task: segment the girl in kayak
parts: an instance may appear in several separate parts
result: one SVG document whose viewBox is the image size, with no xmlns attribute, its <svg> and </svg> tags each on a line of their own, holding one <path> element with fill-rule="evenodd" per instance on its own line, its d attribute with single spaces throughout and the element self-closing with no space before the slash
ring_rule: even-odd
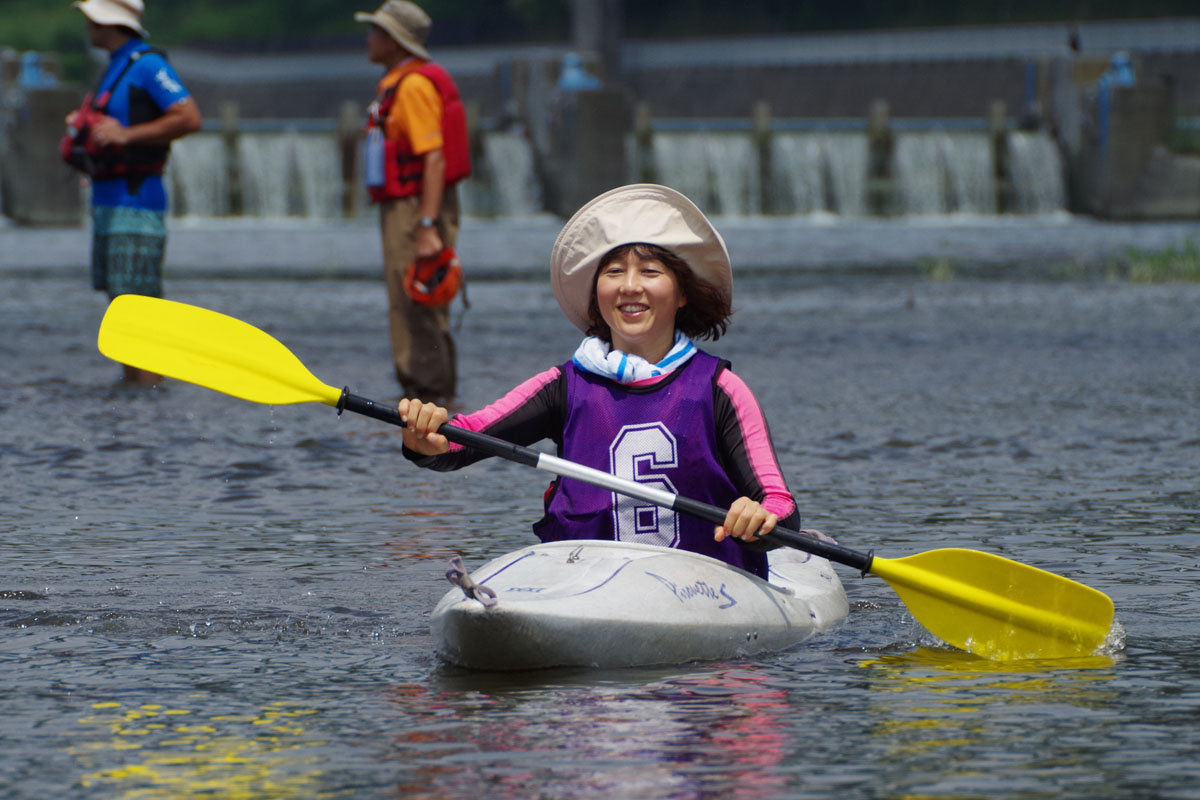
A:
<svg viewBox="0 0 1200 800">
<path fill-rule="evenodd" d="M 533 528 L 541 540 L 602 539 L 676 547 L 708 555 L 766 578 L 768 540 L 758 541 L 779 523 L 798 530 L 800 517 L 780 470 L 764 415 L 751 391 L 726 362 L 696 347 L 694 339 L 718 339 L 727 329 L 732 309 L 732 269 L 723 239 L 699 209 L 683 195 L 665 186 L 638 184 L 611 190 L 586 203 L 565 225 L 551 251 L 551 280 L 556 298 L 569 320 L 587 334 L 570 361 L 533 376 L 484 409 L 450 418 L 444 406 L 403 398 L 397 407 L 407 426 L 402 431 L 405 456 L 419 466 L 444 471 L 459 469 L 487 456 L 451 443 L 436 431 L 444 422 L 527 446 L 543 439 L 553 440 L 560 457 L 729 510 L 720 527 L 569 478 L 557 478 L 545 494 L 545 515 Z"/>
</svg>

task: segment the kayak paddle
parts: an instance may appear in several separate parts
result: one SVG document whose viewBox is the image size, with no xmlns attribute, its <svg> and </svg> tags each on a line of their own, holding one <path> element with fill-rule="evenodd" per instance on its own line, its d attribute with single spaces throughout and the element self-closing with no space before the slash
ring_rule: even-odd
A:
<svg viewBox="0 0 1200 800">
<path fill-rule="evenodd" d="M 893 588 L 916 620 L 939 639 L 964 650 L 996 660 L 1089 656 L 1105 645 L 1114 615 L 1112 600 L 1101 592 L 1061 576 L 988 553 L 956 548 L 938 549 L 898 559 L 885 559 L 778 527 L 764 538 L 879 576 Z M 97 337 L 100 352 L 118 362 L 193 383 L 249 401 L 273 405 L 318 402 L 401 426 L 405 425 L 394 406 L 381 404 L 322 383 L 281 343 L 263 331 L 237 319 L 199 307 L 151 297 L 124 294 L 111 301 Z M 725 510 L 477 432 L 445 424 L 438 430 L 451 442 L 719 524 L 724 523 Z"/>
</svg>

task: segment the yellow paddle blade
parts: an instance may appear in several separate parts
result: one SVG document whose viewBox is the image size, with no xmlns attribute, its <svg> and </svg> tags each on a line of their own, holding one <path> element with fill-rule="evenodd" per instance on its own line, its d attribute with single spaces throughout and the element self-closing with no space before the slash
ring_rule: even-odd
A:
<svg viewBox="0 0 1200 800">
<path fill-rule="evenodd" d="M 1112 626 L 1114 611 L 1112 600 L 1097 590 L 1058 575 L 991 554 L 971 550 L 950 548 L 930 551 L 900 559 L 874 558 L 870 572 L 884 579 L 897 592 L 915 618 L 934 635 L 949 644 L 987 658 L 999 660 L 1054 658 L 1094 655 L 1104 644 Z"/>
<path fill-rule="evenodd" d="M 342 390 L 321 383 L 285 346 L 268 334 L 240 320 L 202 308 L 163 299 L 134 295 L 120 295 L 112 301 L 102 321 L 98 338 L 98 349 L 106 356 L 121 363 L 199 385 L 253 402 L 269 404 L 288 404 L 317 401 L 333 406 L 337 405 Z"/>
</svg>

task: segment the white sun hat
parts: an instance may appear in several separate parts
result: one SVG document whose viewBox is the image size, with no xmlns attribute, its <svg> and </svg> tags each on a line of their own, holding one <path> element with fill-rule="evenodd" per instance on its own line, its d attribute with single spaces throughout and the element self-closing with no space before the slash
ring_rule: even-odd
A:
<svg viewBox="0 0 1200 800">
<path fill-rule="evenodd" d="M 79 9 L 89 20 L 98 25 L 117 25 L 131 28 L 143 37 L 147 37 L 148 33 L 142 25 L 141 19 L 144 12 L 143 0 L 81 0 L 72 4 Z"/>
<path fill-rule="evenodd" d="M 730 259 L 722 237 L 696 205 L 676 190 L 656 184 L 634 184 L 610 190 L 589 201 L 570 218 L 556 239 L 551 254 L 551 282 L 557 301 L 569 320 L 585 333 L 589 326 L 588 312 L 596 270 L 604 256 L 613 249 L 627 244 L 644 243 L 658 246 L 670 251 L 683 260 L 697 276 L 714 285 L 728 300 L 732 301 L 732 279 Z"/>
</svg>

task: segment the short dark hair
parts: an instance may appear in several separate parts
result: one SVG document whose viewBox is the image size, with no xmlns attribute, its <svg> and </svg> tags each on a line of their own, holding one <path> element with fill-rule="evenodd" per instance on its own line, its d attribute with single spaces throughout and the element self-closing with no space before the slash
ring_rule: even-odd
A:
<svg viewBox="0 0 1200 800">
<path fill-rule="evenodd" d="M 658 260 L 674 274 L 687 303 L 676 312 L 675 328 L 691 338 L 718 340 L 727 330 L 732 309 L 728 296 L 712 283 L 698 276 L 685 261 L 666 248 L 646 243 L 635 243 L 615 247 L 602 258 L 594 276 L 588 310 L 589 327 L 585 333 L 611 343 L 611 331 L 600 312 L 595 287 L 600 271 L 609 263 L 623 257 L 632 250 L 641 258 Z"/>
</svg>

